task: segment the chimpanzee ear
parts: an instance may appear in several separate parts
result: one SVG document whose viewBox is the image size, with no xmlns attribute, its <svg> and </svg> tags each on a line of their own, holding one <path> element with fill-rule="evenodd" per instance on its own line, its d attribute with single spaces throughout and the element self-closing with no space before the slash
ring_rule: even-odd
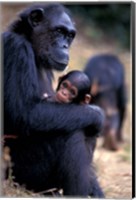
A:
<svg viewBox="0 0 136 200">
<path fill-rule="evenodd" d="M 40 8 L 34 10 L 33 9 L 29 15 L 28 20 L 31 26 L 34 27 L 38 25 L 39 25 L 39 23 L 43 20 L 44 16 L 44 9 Z"/>
<path fill-rule="evenodd" d="M 89 104 L 91 100 L 91 95 L 90 94 L 86 94 L 85 97 L 84 102 L 85 104 Z"/>
</svg>

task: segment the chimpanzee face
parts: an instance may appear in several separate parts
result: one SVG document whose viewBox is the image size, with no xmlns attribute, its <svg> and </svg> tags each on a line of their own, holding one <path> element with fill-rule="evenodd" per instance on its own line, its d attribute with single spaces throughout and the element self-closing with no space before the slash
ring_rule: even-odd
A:
<svg viewBox="0 0 136 200">
<path fill-rule="evenodd" d="M 68 15 L 64 12 L 59 13 L 55 12 L 54 11 L 53 15 L 47 14 L 49 15 L 45 17 L 45 15 L 44 10 L 37 10 L 30 14 L 35 17 L 31 17 L 31 23 L 33 24 L 32 43 L 36 56 L 43 64 L 46 63 L 46 69 L 48 64 L 49 69 L 50 68 L 54 68 L 57 70 L 64 70 L 67 65 L 68 65 L 69 59 L 69 48 L 75 36 L 76 31 L 75 30 L 73 23 Z"/>
<path fill-rule="evenodd" d="M 69 103 L 73 101 L 73 99 L 75 99 L 78 95 L 78 89 L 73 85 L 72 85 L 70 81 L 66 80 L 65 80 L 63 81 L 62 81 L 56 95 L 57 100 L 62 103 Z"/>
</svg>

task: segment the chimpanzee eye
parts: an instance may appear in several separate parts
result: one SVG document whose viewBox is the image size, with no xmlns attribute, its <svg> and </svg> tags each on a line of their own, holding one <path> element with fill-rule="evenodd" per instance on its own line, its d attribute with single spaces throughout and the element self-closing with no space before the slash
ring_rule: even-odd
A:
<svg viewBox="0 0 136 200">
<path fill-rule="evenodd" d="M 72 32 L 68 34 L 68 37 L 73 39 L 75 37 L 75 33 L 73 32 Z"/>
<path fill-rule="evenodd" d="M 74 90 L 70 90 L 71 94 L 74 96 L 75 95 L 75 91 Z"/>
<path fill-rule="evenodd" d="M 61 28 L 57 28 L 56 30 L 58 33 L 62 33 L 62 29 Z"/>
<path fill-rule="evenodd" d="M 64 34 L 65 32 L 64 28 L 62 27 L 58 27 L 57 29 L 56 27 L 56 31 L 55 29 L 56 33 L 60 34 Z"/>
<path fill-rule="evenodd" d="M 77 94 L 76 90 L 72 88 L 70 91 L 70 93 L 71 93 L 74 98 Z"/>
<path fill-rule="evenodd" d="M 67 82 L 63 82 L 62 85 L 64 88 L 67 88 L 68 86 Z"/>
</svg>

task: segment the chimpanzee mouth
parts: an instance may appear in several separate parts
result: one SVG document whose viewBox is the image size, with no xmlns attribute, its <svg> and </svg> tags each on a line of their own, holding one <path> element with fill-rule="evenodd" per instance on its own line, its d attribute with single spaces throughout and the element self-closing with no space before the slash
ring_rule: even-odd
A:
<svg viewBox="0 0 136 200">
<path fill-rule="evenodd" d="M 53 64 L 53 68 L 54 68 L 61 71 L 62 70 L 64 70 L 68 64 L 68 60 L 64 59 L 64 60 L 61 59 L 59 60 L 51 58 L 51 60 Z"/>
<path fill-rule="evenodd" d="M 63 103 L 70 103 L 71 102 L 68 98 L 64 96 L 59 93 L 57 93 L 56 97 L 58 101 L 58 102 Z"/>
<path fill-rule="evenodd" d="M 54 63 L 67 66 L 68 65 L 68 61 L 70 60 L 67 59 L 59 59 L 61 60 L 57 59 L 51 58 Z"/>
</svg>

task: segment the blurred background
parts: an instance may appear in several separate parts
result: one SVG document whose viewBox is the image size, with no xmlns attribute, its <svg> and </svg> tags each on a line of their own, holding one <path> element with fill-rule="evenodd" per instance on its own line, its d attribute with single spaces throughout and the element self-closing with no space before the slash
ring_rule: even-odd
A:
<svg viewBox="0 0 136 200">
<path fill-rule="evenodd" d="M 69 68 L 66 71 L 70 71 L 74 69 L 78 69 L 82 70 L 90 57 L 100 53 L 108 53 L 113 54 L 119 57 L 125 68 L 125 80 L 127 88 L 128 99 L 127 106 L 127 113 L 124 124 L 123 131 L 124 142 L 120 145 L 120 149 L 114 152 L 105 150 L 101 146 L 101 142 L 102 138 L 98 138 L 97 147 L 94 156 L 94 164 L 99 181 L 105 193 L 106 198 L 131 198 L 132 194 L 132 157 L 132 153 L 131 149 L 132 145 L 132 117 L 131 119 L 132 111 L 132 67 L 131 40 L 131 8 L 132 6 L 130 2 L 125 3 L 109 3 L 111 2 L 103 3 L 98 3 L 92 2 L 86 3 L 80 2 L 82 3 L 64 3 L 70 10 L 74 19 L 76 26 L 77 30 L 77 34 L 75 39 L 71 47 Z M 1 3 L 1 30 L 2 32 L 6 30 L 8 25 L 15 19 L 17 14 L 24 8 L 33 3 L 14 3 L 10 2 L 10 3 L 4 2 L 6 3 Z M 3 185 L 4 191 L 4 195 L 12 197 L 21 196 L 25 197 L 32 196 L 38 195 L 30 192 L 26 192 L 23 188 L 18 187 L 15 189 L 12 184 L 7 184 L 6 181 Z M 58 77 L 66 72 L 61 73 L 55 73 L 54 87 L 56 86 Z"/>
</svg>

